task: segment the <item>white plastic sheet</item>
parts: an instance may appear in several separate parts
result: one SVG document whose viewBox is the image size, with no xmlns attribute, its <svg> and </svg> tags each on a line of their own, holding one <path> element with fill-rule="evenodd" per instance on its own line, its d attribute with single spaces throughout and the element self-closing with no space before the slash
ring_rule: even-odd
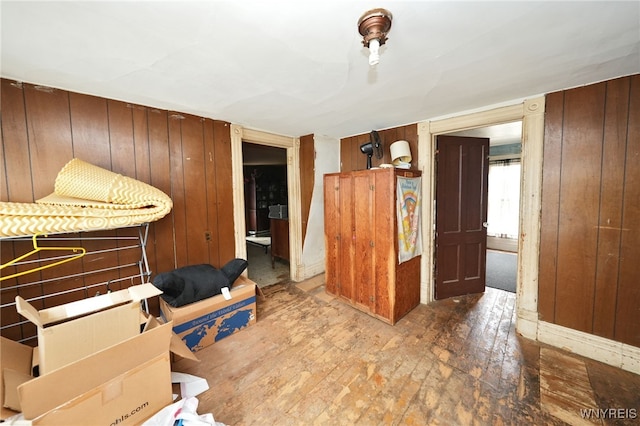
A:
<svg viewBox="0 0 640 426">
<path fill-rule="evenodd" d="M 143 423 L 143 426 L 172 426 L 176 425 L 185 426 L 227 426 L 222 423 L 216 422 L 213 416 L 213 414 L 209 413 L 201 415 L 197 414 L 197 409 L 199 402 L 196 397 L 189 397 L 180 400 L 162 409 L 152 417 Z"/>
</svg>

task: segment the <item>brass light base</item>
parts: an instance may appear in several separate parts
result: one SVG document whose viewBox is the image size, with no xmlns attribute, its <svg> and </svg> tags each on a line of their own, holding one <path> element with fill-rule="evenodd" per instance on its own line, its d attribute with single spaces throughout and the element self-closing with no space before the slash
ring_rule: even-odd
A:
<svg viewBox="0 0 640 426">
<path fill-rule="evenodd" d="M 387 38 L 386 36 L 391 27 L 392 19 L 392 15 L 388 10 L 381 8 L 377 8 L 368 11 L 363 14 L 358 21 L 358 31 L 364 37 L 362 42 L 365 47 L 369 47 L 370 40 L 374 39 L 378 39 L 381 46 L 386 43 Z"/>
</svg>

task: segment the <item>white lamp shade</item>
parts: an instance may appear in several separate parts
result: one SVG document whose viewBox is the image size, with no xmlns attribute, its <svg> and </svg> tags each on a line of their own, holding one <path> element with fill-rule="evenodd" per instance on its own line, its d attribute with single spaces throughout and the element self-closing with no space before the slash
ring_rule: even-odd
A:
<svg viewBox="0 0 640 426">
<path fill-rule="evenodd" d="M 393 165 L 398 165 L 401 163 L 410 163 L 412 159 L 409 143 L 404 140 L 400 140 L 395 142 L 390 145 L 390 152 Z"/>
</svg>

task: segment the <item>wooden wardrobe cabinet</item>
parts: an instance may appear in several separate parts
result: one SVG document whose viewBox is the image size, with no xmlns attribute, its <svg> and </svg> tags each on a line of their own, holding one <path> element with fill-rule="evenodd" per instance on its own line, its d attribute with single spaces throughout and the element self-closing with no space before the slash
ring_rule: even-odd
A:
<svg viewBox="0 0 640 426">
<path fill-rule="evenodd" d="M 245 186 L 245 200 L 246 222 L 247 230 L 249 234 L 259 234 L 269 230 L 268 206 L 268 202 L 266 198 L 267 194 L 264 188 L 264 185 L 259 184 L 254 177 L 251 177 L 249 181 Z"/>
<path fill-rule="evenodd" d="M 396 214 L 396 196 L 397 176 L 420 177 L 420 171 L 387 168 L 340 173 L 326 174 L 324 178 L 324 215 L 326 259 L 326 292 L 342 299 L 355 307 L 392 325 L 420 303 L 420 255 L 402 263 L 398 259 L 398 236 Z"/>
<path fill-rule="evenodd" d="M 278 258 L 289 261 L 289 223 L 288 219 L 270 218 L 271 244 L 271 254 L 272 268 L 274 268 L 275 259 Z"/>
</svg>

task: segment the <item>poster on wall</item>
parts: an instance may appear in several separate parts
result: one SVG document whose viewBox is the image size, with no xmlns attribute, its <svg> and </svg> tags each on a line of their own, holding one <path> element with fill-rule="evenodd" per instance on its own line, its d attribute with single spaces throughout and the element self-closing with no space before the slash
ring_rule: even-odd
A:
<svg viewBox="0 0 640 426">
<path fill-rule="evenodd" d="M 420 195 L 421 187 L 421 177 L 410 178 L 404 177 L 397 177 L 397 212 L 398 234 L 398 249 L 399 264 L 407 261 L 421 254 L 422 250 L 421 243 L 421 236 L 420 215 L 421 199 Z"/>
</svg>

